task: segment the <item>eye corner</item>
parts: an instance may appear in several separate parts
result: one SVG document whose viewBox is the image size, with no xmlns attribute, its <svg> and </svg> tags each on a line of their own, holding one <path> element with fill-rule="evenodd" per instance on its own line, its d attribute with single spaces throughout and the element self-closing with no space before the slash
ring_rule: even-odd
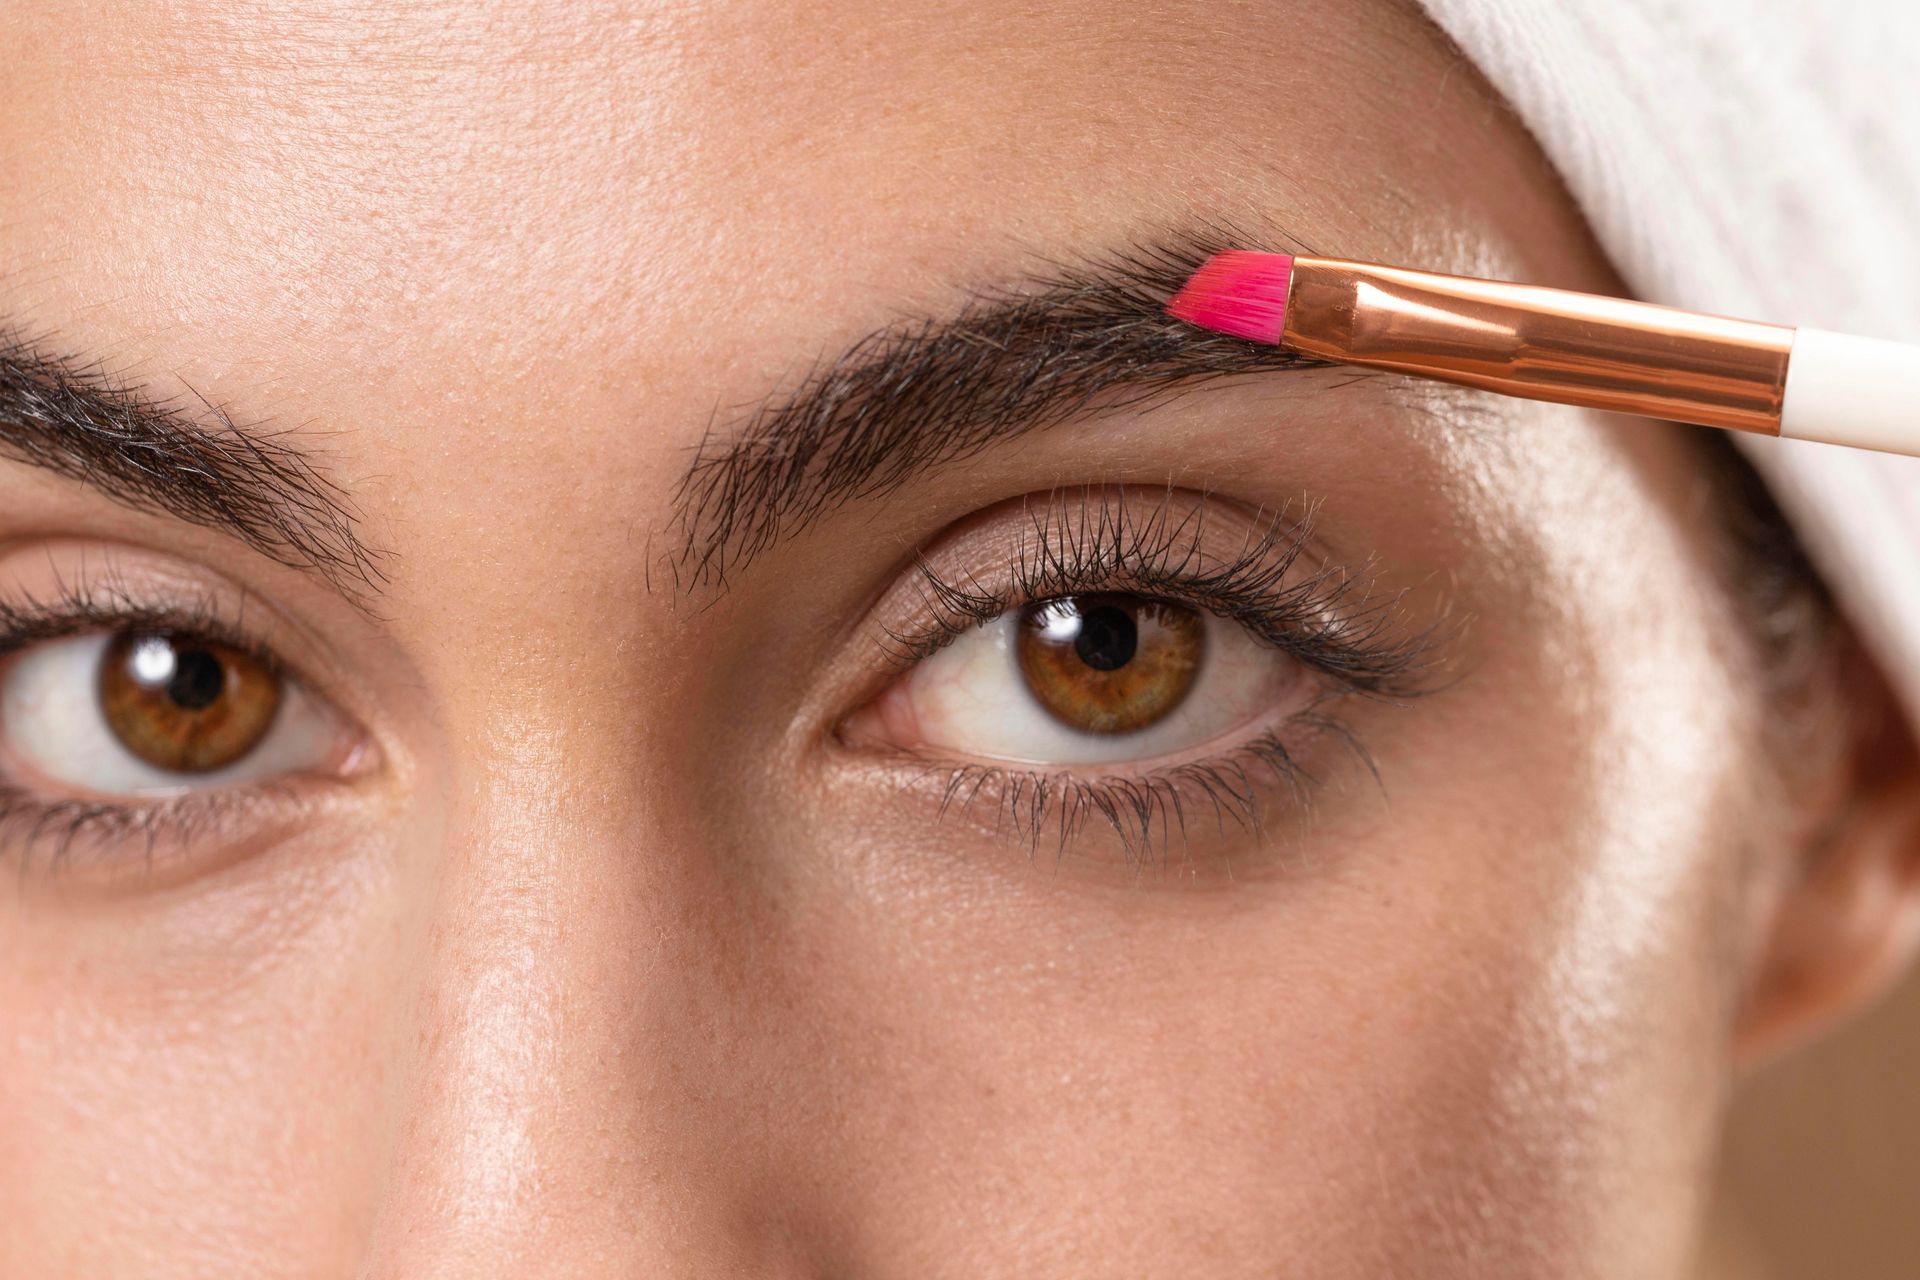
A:
<svg viewBox="0 0 1920 1280">
<path fill-rule="evenodd" d="M 901 678 L 895 677 L 876 695 L 841 718 L 831 729 L 831 737 L 838 746 L 854 751 L 911 754 L 924 747 L 925 743 Z"/>
</svg>

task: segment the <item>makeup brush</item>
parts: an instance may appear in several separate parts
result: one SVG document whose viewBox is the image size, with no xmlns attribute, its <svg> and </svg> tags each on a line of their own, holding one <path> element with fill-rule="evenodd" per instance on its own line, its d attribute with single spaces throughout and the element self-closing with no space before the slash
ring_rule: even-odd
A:
<svg viewBox="0 0 1920 1280">
<path fill-rule="evenodd" d="M 1209 257 L 1168 304 L 1166 312 L 1200 327 L 1342 364 L 1395 371 L 1512 395 L 1703 425 L 1908 454 L 1920 454 L 1920 346 L 1736 320 L 1603 296 L 1346 261 L 1263 252 L 1227 251 Z"/>
</svg>

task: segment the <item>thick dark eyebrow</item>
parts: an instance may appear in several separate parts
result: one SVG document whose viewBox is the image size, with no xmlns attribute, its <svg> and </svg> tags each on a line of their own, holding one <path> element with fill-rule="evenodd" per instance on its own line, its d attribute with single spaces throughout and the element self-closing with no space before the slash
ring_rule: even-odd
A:
<svg viewBox="0 0 1920 1280">
<path fill-rule="evenodd" d="M 169 515 L 195 525 L 227 532 L 276 562 L 318 572 L 354 596 L 377 589 L 382 580 L 375 554 L 359 540 L 348 495 L 317 469 L 311 455 L 293 443 L 293 432 L 242 426 L 218 405 L 155 400 L 94 366 L 55 353 L 0 323 L 0 456 L 77 481 L 128 507 Z"/>
<path fill-rule="evenodd" d="M 1138 244 L 1085 264 L 1048 264 L 1034 279 L 977 291 L 949 318 L 906 319 L 873 332 L 805 377 L 798 388 L 767 401 L 701 442 L 676 491 L 679 540 L 671 562 L 681 587 L 719 586 L 763 550 L 846 503 L 889 493 L 935 467 L 964 459 L 1005 440 L 1079 415 L 1136 408 L 1204 379 L 1319 364 L 1288 352 L 1206 332 L 1162 314 L 1165 303 L 1208 256 L 1222 248 L 1254 246 L 1229 231 L 1211 229 Z"/>
</svg>

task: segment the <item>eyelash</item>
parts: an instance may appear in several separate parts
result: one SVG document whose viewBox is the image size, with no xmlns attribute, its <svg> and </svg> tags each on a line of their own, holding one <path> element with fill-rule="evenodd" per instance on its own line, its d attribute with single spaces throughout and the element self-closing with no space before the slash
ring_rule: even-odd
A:
<svg viewBox="0 0 1920 1280">
<path fill-rule="evenodd" d="M 69 798 L 47 800 L 0 778 L 0 855 L 19 857 L 23 874 L 36 854 L 44 854 L 49 869 L 58 870 L 83 840 L 117 847 L 133 840 L 144 841 L 143 865 L 150 869 L 162 840 L 185 844 L 256 802 L 260 792 L 285 791 L 270 781 L 250 784 L 248 791 L 205 791 L 137 804 Z M 50 598 L 30 597 L 16 601 L 0 600 L 0 667 L 31 645 L 101 632 L 169 631 L 220 643 L 248 654 L 279 677 L 291 673 L 251 634 L 240 615 L 228 615 L 210 595 L 170 606 L 157 606 L 140 598 L 111 575 L 95 587 L 61 580 Z"/>
<path fill-rule="evenodd" d="M 1116 590 L 1171 600 L 1240 624 L 1270 646 L 1362 693 L 1391 698 L 1415 695 L 1435 636 L 1432 628 L 1402 636 L 1398 597 L 1374 594 L 1372 580 L 1323 568 L 1287 581 L 1312 538 L 1311 512 L 1290 521 L 1284 512 L 1262 517 L 1231 558 L 1211 564 L 1204 543 L 1205 500 L 1174 518 L 1170 500 L 1142 515 L 1118 490 L 1112 500 L 1082 495 L 1070 523 L 1059 518 L 1068 506 L 1058 493 L 1032 514 L 1031 534 L 1005 583 L 993 587 L 949 581 L 923 556 L 915 562 L 926 592 L 930 625 L 919 631 L 887 633 L 891 655 L 898 665 L 907 667 L 1014 608 L 1056 597 Z"/>
<path fill-rule="evenodd" d="M 1354 754 L 1378 781 L 1371 755 L 1350 728 L 1323 708 L 1352 694 L 1398 703 L 1419 695 L 1435 632 L 1400 633 L 1397 598 L 1372 594 L 1371 581 L 1322 568 L 1287 581 L 1310 541 L 1312 515 L 1265 517 L 1230 559 L 1212 562 L 1203 548 L 1204 499 L 1175 518 L 1168 500 L 1145 514 L 1126 502 L 1082 494 L 1076 504 L 1055 493 L 1032 513 L 1032 536 L 1002 584 L 947 581 L 924 556 L 917 563 L 929 610 L 924 628 L 887 634 L 889 657 L 903 670 L 1012 609 L 1049 598 L 1119 589 L 1204 610 L 1245 626 L 1259 639 L 1333 681 L 1319 699 L 1284 722 L 1286 732 L 1326 735 Z M 1280 784 L 1297 805 L 1317 779 L 1273 729 L 1218 757 L 1143 774 L 1080 778 L 1067 771 L 1037 771 L 973 763 L 927 764 L 942 773 L 940 812 L 967 809 L 986 796 L 998 805 L 1000 823 L 1020 833 L 1034 850 L 1051 824 L 1062 855 L 1088 822 L 1102 822 L 1117 835 L 1129 866 L 1143 871 L 1164 848 L 1187 845 L 1190 809 L 1260 835 L 1263 785 Z M 206 792 L 136 805 L 73 799 L 47 801 L 0 779 L 0 852 L 45 849 L 56 868 L 83 838 L 116 844 L 142 839 L 149 866 L 162 839 L 184 841 L 217 825 L 253 798 L 241 793 Z M 157 608 L 110 579 L 95 588 L 62 581 L 52 599 L 0 600 L 0 665 L 32 644 L 102 631 L 167 630 L 216 641 L 247 653 L 278 675 L 289 674 L 237 615 L 229 617 L 210 596 Z"/>
<path fill-rule="evenodd" d="M 1283 785 L 1292 803 L 1303 805 L 1316 778 L 1271 729 L 1217 758 L 1178 765 L 1140 776 L 1108 775 L 1085 780 L 1065 771 L 1038 771 L 974 763 L 927 765 L 941 774 L 940 815 L 968 808 L 984 794 L 997 806 L 996 829 L 1012 829 L 1035 854 L 1050 826 L 1055 834 L 1056 856 L 1061 858 L 1089 824 L 1102 823 L 1118 838 L 1126 867 L 1137 873 L 1164 864 L 1169 850 L 1190 851 L 1189 809 L 1210 815 L 1215 831 L 1224 832 L 1230 824 L 1260 837 L 1264 830 L 1261 789 L 1268 780 Z M 1370 755 L 1351 730 L 1337 719 L 1308 710 L 1289 717 L 1284 726 L 1293 733 L 1319 731 L 1335 737 L 1379 780 Z"/>
<path fill-rule="evenodd" d="M 996 827 L 1016 831 L 1034 852 L 1051 826 L 1061 856 L 1088 823 L 1103 823 L 1118 838 L 1128 867 L 1138 872 L 1163 861 L 1166 849 L 1189 847 L 1189 811 L 1198 808 L 1221 831 L 1231 823 L 1259 837 L 1263 830 L 1262 791 L 1269 782 L 1283 786 L 1294 805 L 1304 804 L 1315 778 L 1279 734 L 1325 736 L 1347 750 L 1380 782 L 1372 756 L 1352 729 L 1325 709 L 1351 695 L 1398 704 L 1423 694 L 1436 628 L 1404 632 L 1398 596 L 1375 594 L 1372 581 L 1323 567 L 1301 575 L 1295 569 L 1311 542 L 1312 512 L 1290 520 L 1284 512 L 1258 517 L 1252 534 L 1224 561 L 1208 555 L 1203 538 L 1206 498 L 1175 516 L 1172 495 L 1145 513 L 1118 491 L 1112 499 L 1081 492 L 1076 502 L 1056 491 L 1031 514 L 1030 536 L 1002 584 L 949 581 L 923 555 L 917 561 L 928 617 L 918 630 L 887 632 L 886 649 L 893 664 L 904 670 L 1013 609 L 1061 596 L 1120 590 L 1203 610 L 1244 626 L 1262 642 L 1328 678 L 1328 687 L 1308 707 L 1221 756 L 1140 774 L 1083 778 L 1065 770 L 1039 771 L 999 765 L 926 761 L 926 769 L 941 780 L 940 813 L 968 809 L 984 797 L 997 806 Z"/>
</svg>

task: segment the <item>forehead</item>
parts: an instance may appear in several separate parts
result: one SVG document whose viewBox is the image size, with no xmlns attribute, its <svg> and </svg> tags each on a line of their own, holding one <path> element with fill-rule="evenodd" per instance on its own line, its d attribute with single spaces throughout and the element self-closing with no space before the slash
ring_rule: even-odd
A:
<svg viewBox="0 0 1920 1280">
<path fill-rule="evenodd" d="M 88 7 L 77 16 L 29 6 L 16 14 L 3 142 L 16 256 L 33 257 L 33 230 L 60 240 L 58 270 L 96 306 L 121 293 L 134 272 L 177 314 L 216 309 L 271 332 L 297 313 L 303 337 L 366 326 L 376 305 L 437 304 L 440 321 L 563 342 L 593 315 L 631 328 L 633 308 L 669 307 L 680 322 L 701 322 L 679 292 L 719 288 L 723 305 L 842 272 L 841 289 L 914 287 L 915 268 L 947 268 L 962 244 L 985 256 L 1187 215 L 1277 211 L 1300 228 L 1366 244 L 1457 235 L 1461 180 L 1483 156 L 1436 156 L 1431 129 L 1410 126 L 1405 106 L 1452 69 L 1440 40 L 1388 5 L 1062 4 L 809 4 L 264 6 L 189 0 L 179 4 Z"/>
<path fill-rule="evenodd" d="M 912 309 L 943 311 L 968 289 L 1050 255 L 1072 257 L 1198 217 L 1283 228 L 1316 250 L 1552 278 L 1567 275 L 1566 212 L 1545 168 L 1440 38 L 1397 4 L 959 3 L 941 5 L 732 3 L 602 7 L 573 3 L 271 6 L 184 0 L 175 4 L 20 10 L 4 71 L 17 90 L 0 116 L 0 310 L 72 351 L 253 418 L 326 430 L 332 463 L 372 518 L 461 539 L 492 513 L 562 511 L 516 551 L 605 544 L 660 513 L 688 448 L 722 416 L 840 346 Z M 586 527 L 581 511 L 619 511 L 623 529 Z M 472 457 L 490 459 L 482 495 Z"/>
</svg>

